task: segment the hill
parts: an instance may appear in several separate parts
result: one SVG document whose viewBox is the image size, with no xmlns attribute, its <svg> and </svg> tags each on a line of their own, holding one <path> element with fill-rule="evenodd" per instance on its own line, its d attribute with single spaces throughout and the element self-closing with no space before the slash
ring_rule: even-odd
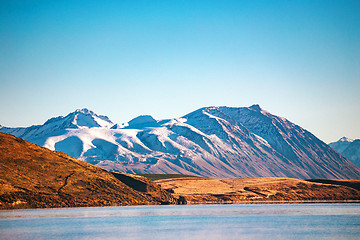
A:
<svg viewBox="0 0 360 240">
<path fill-rule="evenodd" d="M 107 171 L 80 160 L 72 158 L 61 152 L 55 152 L 28 142 L 14 136 L 8 134 L 0 133 L 0 209 L 19 208 L 75 207 L 94 206 L 131 205 L 172 203 L 176 201 L 165 191 L 161 189 L 158 185 L 143 177 L 123 174 L 113 174 Z M 136 186 L 142 186 L 140 189 Z"/>
<path fill-rule="evenodd" d="M 360 180 L 336 180 L 316 179 L 307 181 L 298 179 L 286 178 L 256 178 L 234 179 L 178 178 L 176 179 L 165 179 L 155 181 L 164 188 L 173 193 L 174 197 L 181 199 L 185 203 L 191 204 L 208 203 L 221 203 L 264 202 L 282 202 L 303 201 L 316 202 L 323 201 L 327 202 L 338 201 L 360 201 Z"/>
</svg>

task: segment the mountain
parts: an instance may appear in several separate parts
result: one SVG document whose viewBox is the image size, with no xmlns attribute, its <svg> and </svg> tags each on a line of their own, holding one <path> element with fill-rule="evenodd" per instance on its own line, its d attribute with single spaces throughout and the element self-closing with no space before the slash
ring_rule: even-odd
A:
<svg viewBox="0 0 360 240">
<path fill-rule="evenodd" d="M 0 133 L 0 209 L 17 208 L 26 208 L 98 206 L 123 205 L 146 204 L 159 204 L 169 202 L 174 202 L 171 196 L 159 186 L 144 178 L 121 174 L 113 174 L 102 169 L 85 162 L 72 158 L 61 152 L 54 152 L 48 149 L 40 147 L 24 140 L 8 134 Z"/>
<path fill-rule="evenodd" d="M 10 133 L 52 150 L 62 151 L 71 156 L 96 165 L 105 169 L 130 173 L 168 173 L 195 174 L 200 176 L 224 178 L 245 177 L 289 177 L 305 179 L 314 178 L 360 179 L 360 169 L 354 165 L 308 131 L 282 117 L 275 116 L 264 110 L 258 104 L 250 107 L 233 108 L 229 107 L 207 107 L 199 109 L 180 118 L 164 120 L 156 120 L 149 115 L 137 117 L 125 124 L 114 124 L 106 117 L 97 115 L 86 109 L 76 111 L 64 117 L 52 118 L 43 125 L 26 128 L 0 128 L 0 132 Z"/>
<path fill-rule="evenodd" d="M 329 144 L 330 148 L 331 147 L 339 153 L 341 154 L 357 166 L 360 167 L 360 139 L 355 140 L 344 137 L 335 142 Z"/>
<path fill-rule="evenodd" d="M 0 126 L 0 131 L 34 142 L 38 142 L 40 138 L 41 139 L 46 138 L 50 135 L 59 134 L 63 133 L 67 129 L 74 129 L 89 128 L 102 127 L 106 128 L 110 127 L 114 125 L 108 117 L 96 114 L 88 109 L 84 108 L 85 109 L 79 109 L 71 113 L 64 117 L 62 116 L 52 118 L 48 120 L 42 125 L 35 125 L 30 127 L 24 128 L 7 128 L 3 126 Z M 42 145 L 41 143 L 38 145 Z"/>
<path fill-rule="evenodd" d="M 341 138 L 336 142 L 329 143 L 329 146 L 333 148 L 335 150 L 341 154 L 354 140 L 346 137 L 343 137 Z"/>
</svg>

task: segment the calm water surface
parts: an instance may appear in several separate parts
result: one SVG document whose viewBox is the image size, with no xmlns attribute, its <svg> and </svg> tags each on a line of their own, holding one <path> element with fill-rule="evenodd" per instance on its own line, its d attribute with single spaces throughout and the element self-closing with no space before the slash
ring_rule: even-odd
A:
<svg viewBox="0 0 360 240">
<path fill-rule="evenodd" d="M 267 204 L 245 205 L 202 205 L 180 206 L 151 206 L 129 207 L 83 208 L 30 210 L 0 211 L 0 239 L 207 239 L 318 239 L 360 239 L 360 203 L 338 204 Z"/>
</svg>

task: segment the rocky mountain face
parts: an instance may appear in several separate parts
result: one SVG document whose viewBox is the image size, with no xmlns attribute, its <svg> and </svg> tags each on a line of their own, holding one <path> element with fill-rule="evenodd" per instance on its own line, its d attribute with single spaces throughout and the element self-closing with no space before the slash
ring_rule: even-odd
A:
<svg viewBox="0 0 360 240">
<path fill-rule="evenodd" d="M 0 131 L 12 134 L 53 150 L 65 152 L 71 156 L 96 165 L 105 169 L 130 173 L 170 173 L 193 174 L 209 177 L 221 177 L 225 178 L 244 177 L 290 177 L 306 179 L 317 178 L 360 179 L 360 169 L 346 159 L 312 134 L 299 126 L 281 117 L 273 115 L 256 105 L 249 107 L 232 108 L 228 107 L 208 107 L 200 109 L 179 118 L 164 120 L 156 120 L 150 116 L 140 116 L 124 124 L 114 124 L 106 117 L 97 115 L 86 109 L 76 111 L 64 117 L 52 118 L 43 125 L 26 128 L 0 128 Z"/>
<path fill-rule="evenodd" d="M 355 140 L 344 137 L 335 142 L 331 143 L 328 145 L 345 157 L 357 166 L 360 167 L 360 139 Z"/>
</svg>

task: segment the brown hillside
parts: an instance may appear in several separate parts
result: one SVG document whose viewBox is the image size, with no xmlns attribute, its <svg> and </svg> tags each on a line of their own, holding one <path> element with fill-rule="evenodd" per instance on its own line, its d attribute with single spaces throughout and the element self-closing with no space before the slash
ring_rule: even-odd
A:
<svg viewBox="0 0 360 240">
<path fill-rule="evenodd" d="M 183 178 L 181 179 L 169 179 L 157 180 L 156 183 L 160 184 L 163 188 L 173 192 L 175 197 L 179 197 L 186 202 L 194 204 L 198 203 L 225 202 L 269 201 L 327 201 L 360 200 L 360 191 L 353 187 L 340 185 L 346 183 L 354 185 L 359 184 L 360 180 L 346 181 L 335 181 L 325 182 L 327 184 L 311 182 L 303 180 L 286 178 L 256 178 L 234 179 Z"/>
<path fill-rule="evenodd" d="M 144 204 L 151 204 L 170 203 L 174 201 L 171 196 L 157 185 L 143 178 L 136 178 L 137 184 L 141 184 L 146 187 L 142 189 L 133 188 L 127 183 L 132 180 L 132 175 L 126 175 L 127 181 L 121 181 L 117 179 L 123 174 L 117 174 L 117 177 L 106 171 L 90 164 L 70 157 L 64 153 L 51 151 L 8 134 L 0 133 L 0 209 L 13 208 L 33 208 L 56 207 L 99 206 Z"/>
</svg>

